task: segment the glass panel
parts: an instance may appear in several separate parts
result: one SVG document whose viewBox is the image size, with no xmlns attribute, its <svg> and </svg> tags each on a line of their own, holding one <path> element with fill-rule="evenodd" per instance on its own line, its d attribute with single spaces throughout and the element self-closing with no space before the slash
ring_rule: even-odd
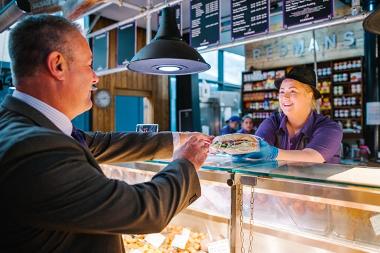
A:
<svg viewBox="0 0 380 253">
<path fill-rule="evenodd" d="M 329 177 L 346 171 L 353 168 L 353 166 L 336 164 L 318 164 L 302 162 L 280 161 L 247 160 L 240 162 L 233 162 L 230 155 L 209 155 L 205 163 L 202 167 L 203 169 L 207 170 L 226 171 L 232 173 L 240 173 L 248 175 L 269 177 L 276 178 L 282 178 L 316 182 L 322 182 L 332 184 L 343 184 L 341 182 L 334 179 L 330 179 Z M 380 189 L 380 186 L 369 186 L 365 184 L 357 183 L 343 183 L 344 185 L 349 185 L 371 187 Z M 159 161 L 162 163 L 166 163 L 168 162 Z"/>
<path fill-rule="evenodd" d="M 204 59 L 211 67 L 209 70 L 201 73 L 199 73 L 199 79 L 203 79 L 213 81 L 218 81 L 218 51 L 212 51 L 210 52 L 209 52 L 201 54 Z"/>
<path fill-rule="evenodd" d="M 240 55 L 224 51 L 224 82 L 226 83 L 238 85 L 240 86 L 241 84 L 241 75 L 237 74 L 243 72 L 245 69 L 245 57 Z"/>
<path fill-rule="evenodd" d="M 228 239 L 228 223 L 230 215 L 231 205 L 231 189 L 227 184 L 201 180 L 202 196 L 195 201 L 186 209 L 182 211 L 174 217 L 166 228 L 158 234 L 138 235 L 123 235 L 124 244 L 127 252 L 141 252 L 171 252 L 207 252 L 208 247 L 211 243 L 222 240 Z M 120 166 L 102 164 L 101 166 L 103 171 L 107 177 L 124 181 L 130 184 L 144 183 L 150 180 L 156 172 L 138 170 L 146 165 L 144 164 L 125 163 Z M 177 251 L 182 248 L 180 245 L 181 239 L 185 241 L 182 251 Z M 162 244 L 153 239 L 162 238 Z M 154 242 L 159 243 L 153 247 Z M 215 201 L 216 199 L 224 201 Z"/>
</svg>

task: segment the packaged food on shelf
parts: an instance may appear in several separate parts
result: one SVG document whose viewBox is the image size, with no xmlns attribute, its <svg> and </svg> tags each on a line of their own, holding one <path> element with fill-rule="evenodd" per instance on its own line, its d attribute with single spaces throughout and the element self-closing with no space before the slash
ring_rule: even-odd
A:
<svg viewBox="0 0 380 253">
<path fill-rule="evenodd" d="M 331 69 L 330 67 L 326 67 L 324 68 L 318 68 L 317 71 L 317 75 L 321 77 L 323 77 L 331 75 L 332 71 L 331 73 Z"/>
<path fill-rule="evenodd" d="M 323 82 L 318 82 L 317 87 L 317 88 L 320 92 L 322 94 L 328 94 L 330 93 L 331 81 L 321 81 Z"/>
<path fill-rule="evenodd" d="M 360 72 L 352 72 L 354 73 L 350 73 L 350 81 L 353 82 L 361 82 L 362 78 L 362 73 Z"/>
<path fill-rule="evenodd" d="M 252 91 L 252 85 L 254 84 L 250 83 L 246 83 L 248 84 L 244 84 L 243 89 L 243 91 Z"/>
<path fill-rule="evenodd" d="M 329 98 L 327 97 L 323 98 L 322 99 L 321 104 L 320 108 L 322 109 L 320 110 L 330 110 L 331 108 L 331 103 Z"/>
</svg>

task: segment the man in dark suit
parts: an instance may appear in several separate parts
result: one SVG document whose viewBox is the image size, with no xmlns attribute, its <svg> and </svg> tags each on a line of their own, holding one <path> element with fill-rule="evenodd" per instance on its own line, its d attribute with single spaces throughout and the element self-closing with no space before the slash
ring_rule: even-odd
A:
<svg viewBox="0 0 380 253">
<path fill-rule="evenodd" d="M 11 30 L 9 48 L 13 78 L 16 89 L 12 96 L 7 96 L 0 109 L 0 252 L 102 252 L 124 252 L 120 233 L 146 233 L 159 232 L 168 224 L 172 217 L 190 204 L 200 196 L 200 184 L 196 173 L 206 158 L 211 138 L 200 134 L 194 134 L 173 154 L 173 138 L 186 139 L 184 134 L 176 135 L 170 132 L 152 133 L 84 133 L 73 128 L 70 120 L 92 107 L 91 88 L 99 81 L 92 69 L 92 55 L 86 40 L 74 24 L 61 17 L 44 15 L 27 17 Z M 173 161 L 149 182 L 130 186 L 124 182 L 106 178 L 98 164 L 130 160 L 142 160 L 160 158 L 169 158 L 173 156 Z"/>
</svg>

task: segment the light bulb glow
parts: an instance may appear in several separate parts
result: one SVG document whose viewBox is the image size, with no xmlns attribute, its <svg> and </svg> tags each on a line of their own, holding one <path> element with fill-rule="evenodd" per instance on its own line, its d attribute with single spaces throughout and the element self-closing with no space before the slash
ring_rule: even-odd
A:
<svg viewBox="0 0 380 253">
<path fill-rule="evenodd" d="M 157 67 L 158 70 L 166 72 L 173 72 L 181 70 L 182 68 L 178 66 L 171 66 L 167 65 L 165 66 L 161 66 Z"/>
</svg>

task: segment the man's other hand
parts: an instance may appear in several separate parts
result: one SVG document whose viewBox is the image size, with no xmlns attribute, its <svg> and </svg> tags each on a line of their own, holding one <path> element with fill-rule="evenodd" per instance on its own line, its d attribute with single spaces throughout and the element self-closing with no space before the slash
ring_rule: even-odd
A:
<svg viewBox="0 0 380 253">
<path fill-rule="evenodd" d="M 177 150 L 176 150 L 173 156 L 173 159 L 186 159 L 190 161 L 194 166 L 196 170 L 199 170 L 201 166 L 204 162 L 206 160 L 209 149 L 209 147 L 213 138 L 203 134 L 199 133 L 194 134 Z"/>
<path fill-rule="evenodd" d="M 182 145 L 188 141 L 192 136 L 196 136 L 202 138 L 211 138 L 211 142 L 214 137 L 212 136 L 208 136 L 202 133 L 198 132 L 179 132 L 180 142 L 179 144 Z"/>
</svg>

